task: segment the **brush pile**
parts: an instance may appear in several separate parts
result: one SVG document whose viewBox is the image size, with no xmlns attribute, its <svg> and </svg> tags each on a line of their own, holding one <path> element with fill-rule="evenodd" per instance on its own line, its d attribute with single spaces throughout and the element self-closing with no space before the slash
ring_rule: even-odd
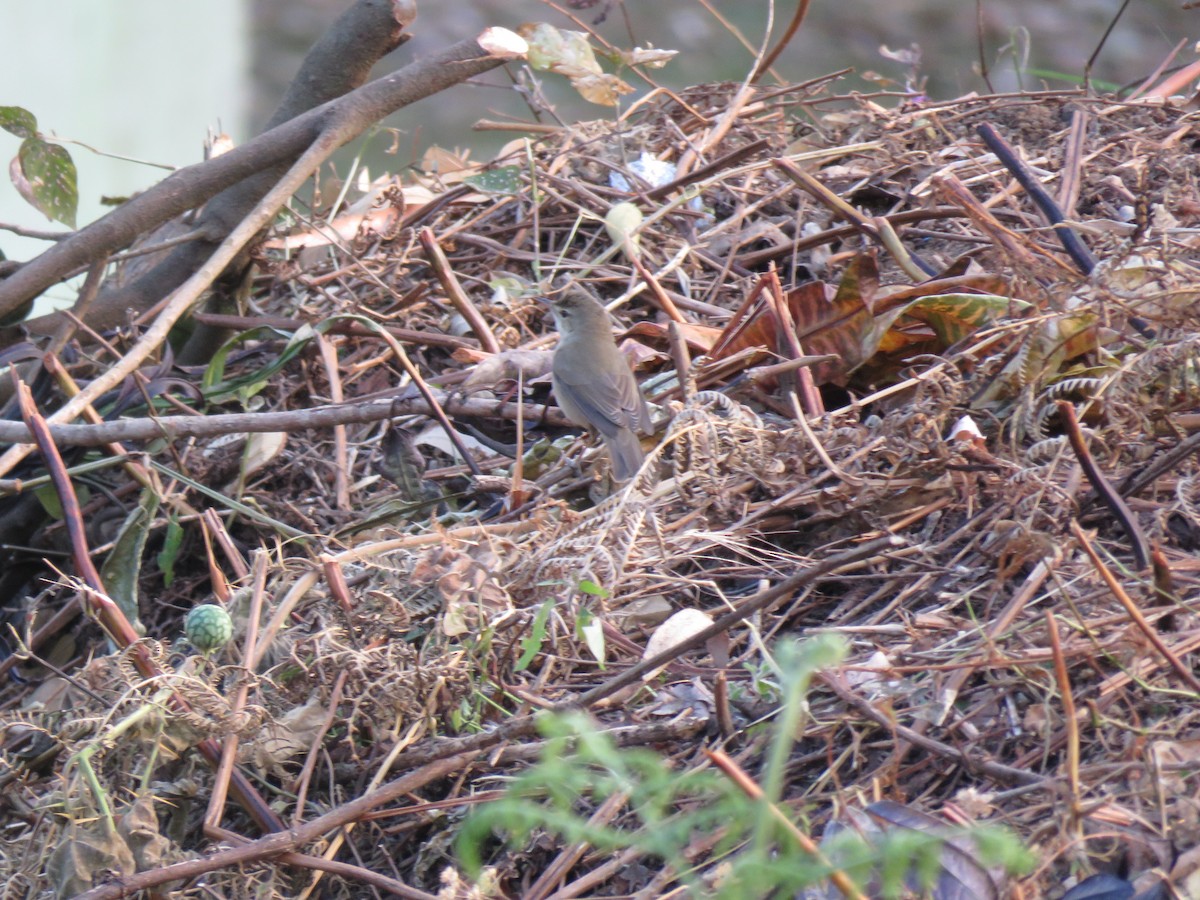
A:
<svg viewBox="0 0 1200 900">
<path fill-rule="evenodd" d="M 972 897 L 1053 896 L 1092 872 L 1189 884 L 1200 834 L 1200 630 L 1195 589 L 1200 528 L 1200 408 L 1199 125 L 1172 108 L 1054 93 L 885 107 L 817 85 L 772 90 L 713 85 L 645 100 L 619 120 L 548 129 L 483 166 L 434 150 L 417 176 L 381 179 L 337 216 L 278 229 L 261 246 L 245 310 L 199 318 L 237 334 L 171 403 L 212 430 L 172 425 L 119 466 L 78 476 L 92 550 L 114 540 L 105 577 L 135 573 L 127 615 L 146 635 L 116 654 L 91 620 L 70 618 L 81 584 L 69 576 L 13 607 L 4 704 L 4 897 L 64 896 L 169 882 L 176 897 L 362 897 L 367 885 L 408 896 L 669 896 L 678 891 L 768 891 L 738 861 L 801 860 L 771 883 L 794 891 L 802 862 L 829 857 L 809 897 L 872 895 L 872 875 L 802 841 L 874 822 L 875 836 L 940 834 L 948 825 L 1003 824 L 1026 846 L 1034 863 L 1007 875 L 965 837 L 934 868 Z M 613 304 L 623 343 L 661 426 L 642 472 L 625 486 L 608 482 L 603 452 L 564 421 L 548 391 L 551 322 L 537 298 L 566 277 Z M 455 846 L 471 809 L 496 804 L 510 779 L 531 773 L 566 803 L 507 797 L 507 826 L 533 829 L 515 844 L 476 834 L 483 874 L 468 870 Z M 762 841 L 733 818 L 736 775 L 763 788 L 791 829 Z M 183 615 L 201 603 L 221 603 L 233 618 L 233 640 L 201 654 L 182 641 Z M 804 694 L 778 649 L 790 637 L 827 650 Z M 650 749 L 660 777 L 713 776 L 648 814 Z M 586 748 L 537 730 L 547 709 L 587 712 Z M 40 557 L 69 543 L 55 518 L 28 539 Z M 90 349 L 67 367 L 85 381 L 106 363 Z M 564 768 L 584 759 L 585 789 Z"/>
</svg>

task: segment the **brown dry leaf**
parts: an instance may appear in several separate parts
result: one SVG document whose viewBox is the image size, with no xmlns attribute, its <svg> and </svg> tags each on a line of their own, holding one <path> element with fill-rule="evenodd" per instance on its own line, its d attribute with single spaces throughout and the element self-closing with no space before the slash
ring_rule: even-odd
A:
<svg viewBox="0 0 1200 900">
<path fill-rule="evenodd" d="M 626 630 L 641 629 L 652 627 L 665 621 L 672 614 L 673 606 L 661 595 L 653 595 L 635 600 L 611 614 L 613 620 L 622 624 Z"/>
<path fill-rule="evenodd" d="M 255 432 L 248 435 L 243 457 L 243 463 L 241 476 L 243 480 L 261 470 L 280 455 L 286 445 L 288 438 L 288 432 Z"/>
<path fill-rule="evenodd" d="M 118 830 L 133 854 L 138 871 L 144 871 L 158 867 L 170 861 L 177 851 L 172 842 L 162 834 L 152 797 L 144 796 L 134 802 L 132 806 L 118 820 Z"/>
<path fill-rule="evenodd" d="M 461 389 L 466 393 L 482 389 L 504 389 L 520 380 L 528 384 L 548 377 L 553 357 L 553 351 L 521 350 L 507 350 L 486 357 L 479 361 L 463 384 Z"/>
<path fill-rule="evenodd" d="M 634 88 L 616 76 L 608 73 L 604 73 L 597 75 L 588 74 L 570 78 L 571 83 L 584 99 L 599 105 L 616 106 L 620 97 L 633 92 Z"/>
<path fill-rule="evenodd" d="M 966 836 L 953 835 L 946 837 L 939 853 L 939 873 L 932 891 L 933 900 L 997 900 L 1002 896 L 1003 876 L 999 870 L 987 868 L 979 858 L 979 850 L 972 839 Z M 876 825 L 886 832 L 894 829 L 914 831 L 929 834 L 944 835 L 947 822 L 943 819 L 932 816 L 912 806 L 884 800 L 872 804 L 865 809 Z"/>
<path fill-rule="evenodd" d="M 474 348 L 468 347 L 458 347 L 451 354 L 452 359 L 457 362 L 466 365 L 473 365 L 491 358 L 494 354 Z"/>
<path fill-rule="evenodd" d="M 792 240 L 779 223 L 765 218 L 748 221 L 739 228 L 717 235 L 710 243 L 709 251 L 715 254 L 722 255 L 730 253 L 741 247 L 747 247 L 760 241 L 779 247 L 787 246 Z"/>
<path fill-rule="evenodd" d="M 754 308 L 739 322 L 732 322 L 723 329 L 709 352 L 709 356 L 713 361 L 724 359 L 737 353 L 753 348 L 779 349 L 781 345 L 780 325 L 766 302 L 760 299 Z M 810 282 L 788 293 L 787 298 L 788 305 L 794 316 L 798 305 L 812 306 L 820 302 L 828 303 L 831 299 L 829 286 L 821 282 Z"/>
<path fill-rule="evenodd" d="M 1163 790 L 1167 796 L 1178 795 L 1187 790 L 1191 772 L 1200 762 L 1200 740 L 1184 740 L 1180 741 L 1154 741 L 1148 747 L 1149 758 L 1154 762 L 1154 770 L 1158 773 Z"/>
<path fill-rule="evenodd" d="M 444 184 L 452 184 L 461 181 L 463 177 L 480 169 L 480 164 L 469 162 L 469 151 L 450 150 L 435 145 L 428 148 L 423 155 L 420 166 L 421 170 L 427 173 L 436 174 Z"/>
<path fill-rule="evenodd" d="M 325 247 L 337 242 L 350 243 L 360 236 L 369 232 L 381 235 L 390 235 L 396 230 L 404 211 L 390 202 L 366 211 L 353 211 L 335 217 L 333 221 L 311 229 L 306 228 L 281 238 L 273 238 L 263 242 L 264 248 L 294 251 L 304 249 Z M 414 186 L 406 189 L 401 193 L 407 204 L 424 205 L 434 195 L 426 189 Z"/>
<path fill-rule="evenodd" d="M 997 577 L 1003 582 L 1027 566 L 1035 564 L 1040 561 L 1057 559 L 1062 553 L 1061 542 L 1051 535 L 1028 527 L 1023 523 L 1001 518 L 994 523 L 992 541 L 987 548 L 989 552 L 995 553 L 997 560 Z"/>
<path fill-rule="evenodd" d="M 128 846 L 116 831 L 104 825 L 102 820 L 97 820 L 87 826 L 69 825 L 60 836 L 60 842 L 52 852 L 46 866 L 46 871 L 55 887 L 57 896 L 61 898 L 73 897 L 115 877 L 133 875 L 136 871 L 136 863 Z"/>
<path fill-rule="evenodd" d="M 712 624 L 714 620 L 706 612 L 692 608 L 684 608 L 672 615 L 652 634 L 643 653 L 643 660 L 652 658 L 684 641 Z M 660 673 L 663 667 L 644 673 L 643 681 L 650 681 Z"/>
<path fill-rule="evenodd" d="M 689 323 L 676 323 L 691 352 L 708 353 L 723 333 L 723 329 Z M 669 341 L 667 325 L 654 322 L 643 321 L 632 326 L 625 334 L 630 337 L 649 338 L 665 342 Z"/>
<path fill-rule="evenodd" d="M 1181 897 L 1195 897 L 1200 896 L 1200 847 L 1193 847 L 1179 855 L 1170 871 L 1170 882 Z"/>
<path fill-rule="evenodd" d="M 661 49 L 648 46 L 644 48 L 636 47 L 629 51 L 617 50 L 622 62 L 629 67 L 641 65 L 653 69 L 663 68 L 680 51 Z"/>
<path fill-rule="evenodd" d="M 445 612 L 440 623 L 443 633 L 452 638 L 479 630 L 498 613 L 506 613 L 514 607 L 507 592 L 495 580 L 494 573 L 500 570 L 500 562 L 488 548 L 480 546 L 472 547 L 470 553 L 448 545 L 429 550 L 415 565 L 411 577 L 413 584 L 435 584 L 445 603 Z"/>
<path fill-rule="evenodd" d="M 35 688 L 22 704 L 22 708 L 27 710 L 34 709 L 49 711 L 58 711 L 77 704 L 74 695 L 78 689 L 67 679 L 57 676 L 53 676 L 45 680 Z"/>
<path fill-rule="evenodd" d="M 860 254 L 847 266 L 836 292 L 822 282 L 810 282 L 787 293 L 785 300 L 803 350 L 810 355 L 832 355 L 836 359 L 811 367 L 816 383 L 840 382 L 873 354 L 886 328 L 877 326 L 873 304 L 878 285 L 878 266 L 871 254 Z M 763 300 L 750 315 L 735 327 L 726 329 L 710 355 L 715 359 L 721 359 L 745 348 L 759 346 L 790 356 L 789 342 L 782 332 L 780 323 L 767 303 Z"/>
<path fill-rule="evenodd" d="M 843 677 L 849 686 L 873 699 L 883 693 L 888 683 L 885 679 L 885 675 L 893 666 L 892 660 L 880 650 L 875 650 L 868 659 L 851 667 L 844 668 L 842 672 Z"/>
<path fill-rule="evenodd" d="M 242 743 L 239 747 L 239 759 L 261 770 L 277 775 L 285 774 L 285 765 L 295 757 L 307 753 L 325 726 L 327 715 L 324 705 L 319 698 L 314 697 L 302 706 L 291 709 L 283 716 L 266 724 L 253 741 Z"/>
<path fill-rule="evenodd" d="M 669 361 L 669 357 L 665 354 L 661 353 L 646 345 L 634 340 L 623 340 L 619 348 L 629 361 L 635 372 L 650 368 L 658 363 L 665 363 Z"/>
<path fill-rule="evenodd" d="M 526 23 L 518 28 L 518 33 L 529 42 L 527 60 L 534 70 L 550 71 L 567 77 L 575 89 L 588 101 L 607 106 L 615 106 L 619 97 L 632 92 L 633 88 L 616 76 L 604 73 L 600 67 L 586 33 L 558 29 L 546 23 Z"/>
<path fill-rule="evenodd" d="M 304 226 L 285 236 L 266 240 L 262 246 L 269 249 L 294 250 L 325 247 L 338 241 L 349 243 L 364 234 L 390 235 L 394 233 L 406 209 L 423 206 L 437 197 L 437 192 L 420 185 L 403 185 L 393 176 L 386 176 L 377 179 L 366 187 L 362 195 L 330 221 L 311 227 Z"/>
<path fill-rule="evenodd" d="M 975 787 L 968 787 L 959 790 L 954 796 L 954 803 L 967 815 L 973 819 L 984 819 L 996 813 L 995 793 L 981 791 Z"/>
<path fill-rule="evenodd" d="M 880 287 L 877 261 L 871 253 L 857 255 L 845 269 L 836 291 L 821 281 L 808 282 L 784 296 L 801 348 L 808 355 L 829 355 L 834 358 L 811 367 L 816 382 L 843 384 L 850 373 L 879 356 L 898 357 L 888 365 L 903 363 L 914 354 L 940 351 L 1011 311 L 1013 304 L 1028 305 L 997 292 L 1007 289 L 1007 282 L 992 275 L 955 275 L 916 284 Z M 711 354 L 718 360 L 747 347 L 760 346 L 784 356 L 792 356 L 790 344 L 769 304 L 761 300 L 747 317 L 724 331 Z"/>
</svg>

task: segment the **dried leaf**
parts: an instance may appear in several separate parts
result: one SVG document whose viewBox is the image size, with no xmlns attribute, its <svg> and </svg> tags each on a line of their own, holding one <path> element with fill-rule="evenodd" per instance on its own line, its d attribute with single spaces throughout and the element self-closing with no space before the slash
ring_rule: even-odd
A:
<svg viewBox="0 0 1200 900">
<path fill-rule="evenodd" d="M 490 355 L 478 362 L 462 386 L 463 393 L 481 389 L 506 389 L 520 380 L 526 384 L 548 377 L 553 358 L 553 351 L 521 350 L 508 350 Z"/>
<path fill-rule="evenodd" d="M 637 257 L 639 253 L 639 237 L 637 232 L 645 217 L 635 203 L 623 202 L 613 206 L 605 216 L 605 227 L 610 240 L 619 247 L 631 258 Z"/>
<path fill-rule="evenodd" d="M 415 585 L 434 584 L 442 597 L 445 609 L 441 622 L 441 632 L 451 637 L 478 632 L 499 615 L 509 612 L 513 607 L 511 598 L 493 576 L 500 567 L 492 551 L 482 544 L 467 551 L 454 546 L 444 546 L 432 549 L 419 559 L 412 571 L 410 580 Z"/>
<path fill-rule="evenodd" d="M 280 455 L 286 445 L 288 437 L 287 432 L 257 432 L 248 434 L 242 462 L 242 477 L 243 481 L 253 474 L 261 470 Z"/>
<path fill-rule="evenodd" d="M 872 302 L 879 282 L 877 264 L 872 256 L 862 253 L 848 265 L 838 289 L 830 297 L 830 288 L 822 282 L 811 282 L 787 293 L 785 300 L 803 350 L 810 355 L 831 355 L 836 359 L 812 367 L 813 376 L 818 384 L 829 382 L 839 383 L 873 354 L 890 321 L 876 323 Z M 721 359 L 748 347 L 759 346 L 790 356 L 790 343 L 782 331 L 781 324 L 764 300 L 739 326 L 728 328 L 711 353 L 712 359 Z"/>
<path fill-rule="evenodd" d="M 672 615 L 652 634 L 643 653 L 643 660 L 652 658 L 681 643 L 711 625 L 714 619 L 708 614 L 695 608 L 684 608 Z M 645 673 L 643 681 L 650 681 L 660 673 L 663 667 Z"/>
<path fill-rule="evenodd" d="M 528 61 L 534 70 L 550 71 L 567 77 L 573 86 L 585 99 L 600 105 L 615 106 L 619 96 L 633 92 L 633 88 L 615 76 L 602 72 L 586 33 L 560 30 L 546 23 L 526 23 L 517 30 L 529 42 Z"/>
<path fill-rule="evenodd" d="M 114 829 L 105 826 L 103 819 L 86 826 L 70 825 L 62 832 L 59 843 L 52 852 L 46 865 L 46 873 L 54 885 L 57 896 L 61 898 L 73 897 L 116 877 L 134 874 L 136 865 L 133 855 L 126 843 Z"/>
<path fill-rule="evenodd" d="M 665 621 L 672 613 L 673 607 L 663 595 L 653 595 L 637 599 L 626 605 L 616 612 L 613 617 L 624 625 L 627 630 L 652 627 Z"/>
<path fill-rule="evenodd" d="M 583 98 L 598 105 L 610 106 L 616 106 L 620 97 L 632 93 L 634 88 L 616 76 L 608 73 L 598 75 L 584 75 L 571 78 L 572 85 Z"/>
<path fill-rule="evenodd" d="M 653 69 L 662 68 L 680 52 L 676 50 L 657 49 L 651 46 L 643 48 L 635 48 L 629 51 L 619 51 L 620 58 L 623 63 L 630 66 L 643 66 Z"/>
<path fill-rule="evenodd" d="M 307 752 L 320 735 L 327 719 L 326 709 L 320 698 L 314 697 L 302 706 L 293 708 L 280 718 L 268 721 L 252 741 L 243 742 L 239 747 L 239 759 L 272 774 L 283 774 L 289 761 Z"/>
<path fill-rule="evenodd" d="M 606 644 L 603 627 L 603 620 L 598 616 L 593 615 L 587 616 L 581 615 L 577 622 L 578 631 L 595 659 L 603 666 L 606 660 Z"/>
<path fill-rule="evenodd" d="M 708 353 L 723 333 L 722 328 L 686 323 L 675 323 L 691 351 L 699 353 Z M 626 333 L 630 337 L 645 337 L 668 342 L 668 327 L 662 323 L 643 321 L 632 326 Z"/>
<path fill-rule="evenodd" d="M 144 871 L 158 867 L 171 860 L 177 848 L 162 834 L 152 797 L 142 795 L 118 820 L 118 829 L 133 855 L 138 871 Z"/>
</svg>

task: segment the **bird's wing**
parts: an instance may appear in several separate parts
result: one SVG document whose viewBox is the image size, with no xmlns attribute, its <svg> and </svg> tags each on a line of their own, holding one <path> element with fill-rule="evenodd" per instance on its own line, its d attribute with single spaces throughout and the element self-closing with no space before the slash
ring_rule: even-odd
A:
<svg viewBox="0 0 1200 900">
<path fill-rule="evenodd" d="M 575 406 L 604 434 L 611 436 L 624 426 L 645 431 L 649 424 L 649 415 L 636 381 L 622 355 L 620 360 L 626 369 L 615 374 L 610 373 L 588 379 L 566 375 L 559 369 L 554 370 L 554 386 L 557 394 L 566 394 L 566 402 Z"/>
</svg>

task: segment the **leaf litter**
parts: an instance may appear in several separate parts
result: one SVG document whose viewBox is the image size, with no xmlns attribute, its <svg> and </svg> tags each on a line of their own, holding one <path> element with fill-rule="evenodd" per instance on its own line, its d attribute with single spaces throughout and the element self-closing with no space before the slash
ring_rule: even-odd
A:
<svg viewBox="0 0 1200 900">
<path fill-rule="evenodd" d="M 1196 284 L 1198 125 L 1182 110 L 1051 92 L 886 108 L 815 85 L 757 90 L 726 119 L 736 84 L 655 93 L 618 119 L 547 130 L 480 166 L 464 158 L 370 184 L 357 228 L 337 209 L 337 231 L 300 224 L 263 244 L 247 309 L 208 321 L 241 333 L 207 373 L 205 411 L 257 413 L 388 399 L 374 421 L 270 430 L 272 451 L 207 452 L 219 437 L 179 437 L 148 447 L 168 501 L 143 540 L 172 578 L 143 563 L 140 644 L 164 674 L 151 680 L 86 622 L 48 635 L 18 624 L 3 697 L 8 820 L 0 871 L 11 890 L 67 896 L 109 879 L 197 858 L 215 777 L 191 747 L 222 740 L 284 821 L 315 820 L 414 768 L 472 755 L 302 853 L 337 852 L 356 867 L 440 896 L 483 896 L 452 853 L 466 811 L 531 764 L 543 746 L 531 713 L 577 700 L 663 648 L 677 657 L 587 708 L 627 746 L 653 746 L 680 772 L 711 767 L 704 750 L 720 747 L 755 772 L 765 751 L 752 726 L 771 712 L 771 646 L 782 636 L 841 635 L 847 655 L 813 682 L 781 799 L 816 836 L 847 828 L 928 830 L 973 820 L 1004 824 L 1028 844 L 1039 864 L 1021 877 L 997 874 L 956 843 L 943 852 L 941 873 L 973 896 L 1051 896 L 1091 871 L 1187 882 L 1200 829 L 1194 661 L 1200 645 L 1193 595 L 1200 530 Z M 602 453 L 548 405 L 549 318 L 537 298 L 567 277 L 611 303 L 660 429 L 641 473 L 624 487 L 607 481 Z M 516 847 L 492 846 L 485 880 L 510 896 L 664 895 L 684 882 L 647 852 L 575 852 L 563 837 L 540 831 Z M 176 879 L 174 896 L 297 896 L 320 876 L 320 896 L 361 897 L 357 876 L 266 855 Z M 700 630 L 765 589 L 832 556 L 889 536 L 896 541 L 777 600 L 705 643 Z M 201 659 L 175 640 L 187 609 L 216 599 L 233 614 L 236 634 L 224 653 Z M 986 123 L 1004 138 L 1063 213 L 1049 223 L 978 131 Z M 155 800 L 162 839 L 142 863 L 117 823 L 145 813 Z M 93 507 L 125 517 L 132 481 L 110 469 Z M 688 856 L 702 885 L 718 887 L 724 855 L 697 837 Z M 66 580 L 36 597 L 35 627 L 74 597 Z M 253 839 L 256 826 L 231 802 L 214 822 Z M 603 809 L 609 823 L 637 830 L 628 796 Z M 415 371 L 448 416 L 440 426 L 411 382 Z M 638 212 L 615 235 L 611 209 L 627 202 Z M 411 372 L 382 335 L 387 329 L 403 344 Z M 424 228 L 444 253 L 444 264 L 423 249 Z M 1072 153 L 1066 139 L 1074 120 L 1086 137 Z M 71 372 L 84 381 L 95 364 L 80 356 Z M 599 800 L 579 798 L 581 816 L 600 814 Z M 1061 234 L 1071 232 L 1090 256 L 1072 254 Z M 673 167 L 646 181 L 647 159 Z M 683 611 L 687 629 L 658 632 Z"/>
</svg>

